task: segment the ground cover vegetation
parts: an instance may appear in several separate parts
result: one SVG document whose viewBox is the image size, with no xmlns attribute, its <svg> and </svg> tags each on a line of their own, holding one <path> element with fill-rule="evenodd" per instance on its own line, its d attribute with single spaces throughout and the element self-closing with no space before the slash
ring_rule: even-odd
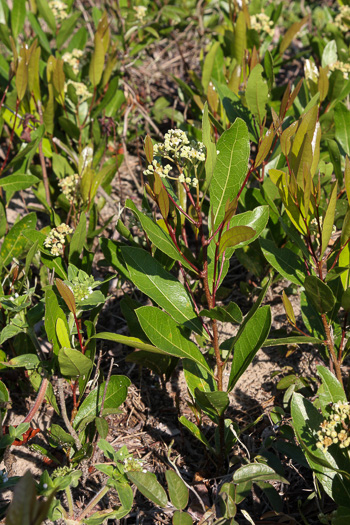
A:
<svg viewBox="0 0 350 525">
<path fill-rule="evenodd" d="M 350 292 L 350 144 L 349 81 L 350 6 L 347 1 L 283 2 L 232 0 L 132 3 L 125 1 L 0 0 L 0 407 L 1 499 L 0 518 L 7 525 L 134 523 L 212 524 L 263 523 L 348 524 L 350 517 L 350 386 L 348 373 Z M 134 405 L 124 421 L 132 397 L 143 391 L 146 399 L 160 395 L 164 409 L 170 388 L 181 376 L 182 390 L 175 397 L 176 429 L 163 434 L 151 466 L 141 448 L 130 446 L 136 430 L 127 425 L 136 410 Z M 273 403 L 251 416 L 243 401 L 239 411 L 231 406 L 236 387 L 245 377 L 261 349 L 272 349 L 279 358 L 269 378 Z M 18 450 L 25 451 L 27 472 L 16 473 L 11 464 Z M 285 308 L 277 327 L 272 296 Z M 307 355 L 311 369 L 301 371 L 287 363 L 299 363 Z M 149 408 L 150 435 L 161 425 Z"/>
</svg>

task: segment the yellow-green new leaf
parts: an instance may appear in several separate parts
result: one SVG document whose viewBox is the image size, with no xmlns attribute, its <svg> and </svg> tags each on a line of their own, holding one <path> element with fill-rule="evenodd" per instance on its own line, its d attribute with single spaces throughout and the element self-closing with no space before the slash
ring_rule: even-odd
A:
<svg viewBox="0 0 350 525">
<path fill-rule="evenodd" d="M 348 241 L 350 237 L 350 210 L 349 208 L 345 216 L 342 228 L 341 237 L 341 246 L 344 246 Z"/>
<path fill-rule="evenodd" d="M 344 181 L 345 188 L 348 201 L 349 205 L 350 203 L 350 161 L 348 156 L 346 156 L 345 161 Z"/>
<path fill-rule="evenodd" d="M 265 159 L 269 153 L 270 150 L 272 145 L 273 140 L 275 136 L 274 127 L 272 124 L 270 128 L 266 133 L 265 136 L 262 141 L 258 150 L 258 152 L 255 161 L 255 167 L 258 167 Z"/>
<path fill-rule="evenodd" d="M 28 67 L 28 87 L 30 92 L 33 93 L 36 100 L 41 100 L 40 84 L 39 69 L 39 63 L 41 51 L 41 47 L 37 47 L 32 53 L 29 60 Z"/>
<path fill-rule="evenodd" d="M 58 318 L 56 322 L 56 334 L 58 339 L 61 346 L 62 347 L 70 347 L 70 343 L 69 336 L 67 329 L 66 324 L 61 318 Z"/>
<path fill-rule="evenodd" d="M 282 299 L 286 314 L 290 322 L 294 325 L 296 324 L 296 321 L 292 305 L 288 297 L 285 292 L 284 290 L 283 292 Z"/>
<path fill-rule="evenodd" d="M 246 25 L 245 16 L 243 11 L 239 11 L 236 21 L 234 33 L 233 56 L 237 61 L 240 66 L 243 60 L 244 52 L 247 46 L 246 41 Z"/>
<path fill-rule="evenodd" d="M 323 255 L 327 247 L 332 234 L 332 229 L 333 231 L 335 213 L 337 200 L 337 182 L 335 182 L 332 189 L 330 198 L 329 202 L 324 219 L 323 223 L 322 232 L 322 240 L 321 255 Z"/>
<path fill-rule="evenodd" d="M 308 22 L 309 18 L 309 16 L 305 16 L 301 21 L 293 23 L 292 25 L 287 31 L 280 45 L 279 52 L 281 56 L 289 46 L 294 38 L 304 25 Z"/>
<path fill-rule="evenodd" d="M 247 84 L 246 94 L 246 100 L 249 108 L 251 112 L 260 124 L 261 125 L 263 121 L 266 114 L 266 104 L 268 100 L 268 87 L 265 81 L 262 76 L 263 71 L 263 67 L 259 64 L 254 67 L 254 68 L 250 74 Z"/>
<path fill-rule="evenodd" d="M 144 147 L 146 158 L 149 164 L 151 164 L 153 160 L 153 144 L 150 135 L 147 134 L 144 145 Z"/>
<path fill-rule="evenodd" d="M 95 46 L 94 51 L 92 55 L 89 70 L 89 77 L 91 84 L 95 87 L 98 85 L 101 79 L 104 67 L 105 55 L 104 45 L 103 40 L 99 33 L 96 33 L 94 40 Z"/>
<path fill-rule="evenodd" d="M 227 248 L 237 246 L 241 243 L 247 241 L 255 236 L 256 232 L 253 228 L 246 226 L 234 226 L 224 233 L 221 238 L 219 248 L 219 255 L 221 255 Z"/>
<path fill-rule="evenodd" d="M 16 72 L 16 86 L 18 99 L 21 101 L 25 95 L 28 83 L 28 66 L 26 62 L 26 51 L 24 47 L 22 47 L 18 60 L 18 66 Z"/>
</svg>

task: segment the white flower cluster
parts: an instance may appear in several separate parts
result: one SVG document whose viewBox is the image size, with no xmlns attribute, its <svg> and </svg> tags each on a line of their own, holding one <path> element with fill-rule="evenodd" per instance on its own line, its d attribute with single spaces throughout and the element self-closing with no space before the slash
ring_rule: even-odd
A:
<svg viewBox="0 0 350 525">
<path fill-rule="evenodd" d="M 50 249 L 51 255 L 56 256 L 63 255 L 64 251 L 65 243 L 65 239 L 66 235 L 73 233 L 73 229 L 64 223 L 56 228 L 53 228 L 43 243 L 45 248 Z"/>
<path fill-rule="evenodd" d="M 205 147 L 203 143 L 189 140 L 185 132 L 179 129 L 174 129 L 167 132 L 164 137 L 164 142 L 153 145 L 153 151 L 154 155 L 167 159 L 179 166 L 183 167 L 185 172 L 189 171 L 188 168 L 197 167 L 198 163 L 205 161 Z M 169 174 L 172 168 L 170 163 L 163 167 L 157 160 L 153 160 L 144 173 L 145 176 L 156 173 L 161 177 L 166 177 L 176 179 L 176 177 L 170 177 Z M 198 184 L 198 179 L 195 177 L 190 177 L 188 172 L 186 175 L 182 171 L 177 179 L 181 183 L 185 183 L 195 188 Z"/>
<path fill-rule="evenodd" d="M 124 470 L 125 472 L 134 471 L 141 471 L 145 473 L 147 472 L 147 470 L 143 468 L 143 463 L 140 459 L 134 458 L 132 456 L 126 457 L 123 462 L 124 466 Z"/>
<path fill-rule="evenodd" d="M 133 9 L 134 9 L 136 13 L 136 17 L 142 24 L 146 15 L 147 9 L 145 6 L 134 6 Z"/>
<path fill-rule="evenodd" d="M 77 193 L 79 181 L 79 176 L 78 174 L 74 174 L 66 177 L 60 180 L 58 183 L 62 190 L 62 192 L 70 203 L 71 204 L 77 204 Z"/>
<path fill-rule="evenodd" d="M 334 22 L 336 27 L 338 27 L 341 31 L 346 32 L 348 32 L 350 27 L 350 6 L 346 5 L 341 5 L 340 7 L 340 11 L 336 17 L 335 18 Z"/>
<path fill-rule="evenodd" d="M 190 160 L 193 164 L 201 161 L 205 161 L 205 148 L 203 143 L 194 141 L 190 142 L 185 132 L 179 129 L 174 129 L 167 132 L 164 137 L 164 143 L 154 145 L 154 154 L 157 155 L 173 158 L 178 161 L 182 159 Z"/>
<path fill-rule="evenodd" d="M 16 293 L 12 296 L 8 297 L 9 300 L 13 302 L 20 296 L 18 295 L 20 294 Z"/>
<path fill-rule="evenodd" d="M 260 13 L 256 15 L 252 15 L 250 18 L 251 25 L 251 29 L 252 29 L 256 30 L 259 34 L 259 32 L 264 32 L 270 36 L 272 37 L 274 34 L 273 22 L 270 20 L 268 16 L 263 13 Z"/>
<path fill-rule="evenodd" d="M 171 171 L 172 167 L 168 164 L 164 167 L 158 162 L 155 160 L 153 160 L 152 164 L 148 165 L 148 169 L 144 171 L 144 175 L 150 175 L 154 173 L 157 173 L 160 177 L 164 178 L 168 176 L 170 171 Z"/>
<path fill-rule="evenodd" d="M 73 49 L 73 51 L 71 52 L 67 52 L 63 54 L 62 58 L 64 62 L 70 65 L 75 75 L 77 75 L 79 72 L 80 59 L 83 55 L 83 51 L 78 49 Z"/>
<path fill-rule="evenodd" d="M 341 61 L 338 60 L 332 64 L 328 64 L 330 65 L 328 66 L 330 71 L 339 70 L 343 72 L 343 74 L 344 78 L 348 80 L 349 76 L 350 68 L 350 63 L 345 63 Z"/>
<path fill-rule="evenodd" d="M 329 419 L 325 419 L 320 425 L 321 429 L 317 433 L 319 440 L 316 445 L 319 448 L 324 451 L 327 451 L 328 447 L 333 444 L 339 444 L 339 448 L 346 448 L 350 446 L 350 430 L 349 426 L 350 420 L 350 404 L 338 402 L 332 404 L 332 412 Z"/>
<path fill-rule="evenodd" d="M 76 82 L 71 80 L 67 80 L 69 81 L 65 83 L 64 89 L 65 93 L 67 92 L 69 84 L 70 86 L 71 84 L 74 88 L 77 96 L 80 100 L 80 102 L 82 102 L 89 98 L 91 95 L 86 85 L 80 82 Z"/>
<path fill-rule="evenodd" d="M 184 174 L 180 174 L 178 178 L 178 180 L 180 183 L 184 183 L 184 182 L 188 185 L 193 185 L 191 186 L 196 187 L 198 184 L 198 179 L 189 177 L 185 177 Z"/>
<path fill-rule="evenodd" d="M 68 16 L 67 10 L 67 6 L 65 3 L 60 0 L 50 0 L 49 2 L 49 6 L 55 18 L 60 22 Z"/>
</svg>

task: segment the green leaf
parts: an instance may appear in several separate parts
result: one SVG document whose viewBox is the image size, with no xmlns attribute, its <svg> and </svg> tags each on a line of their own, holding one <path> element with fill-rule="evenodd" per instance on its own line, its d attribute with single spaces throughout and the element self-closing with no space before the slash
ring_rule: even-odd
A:
<svg viewBox="0 0 350 525">
<path fill-rule="evenodd" d="M 244 10 L 240 10 L 237 17 L 234 32 L 233 52 L 233 56 L 237 61 L 240 66 L 243 60 L 244 54 L 247 47 L 246 34 L 246 24 L 245 15 L 243 11 Z"/>
<path fill-rule="evenodd" d="M 36 0 L 36 3 L 40 14 L 44 19 L 54 34 L 56 33 L 56 23 L 55 18 L 48 4 L 47 0 Z"/>
<path fill-rule="evenodd" d="M 331 237 L 334 225 L 334 221 L 337 201 L 337 181 L 333 185 L 326 212 L 324 218 L 322 229 L 322 239 L 321 256 L 323 255 L 328 246 L 329 241 Z"/>
<path fill-rule="evenodd" d="M 39 364 L 39 359 L 36 354 L 23 354 L 18 356 L 11 359 L 10 360 L 10 361 L 6 363 L 7 366 L 14 367 L 23 367 L 27 369 L 28 370 L 33 369 L 37 369 Z"/>
<path fill-rule="evenodd" d="M 22 149 L 19 152 L 7 165 L 6 168 L 7 170 L 12 166 L 17 164 L 20 160 L 25 159 L 31 159 L 34 154 L 40 142 L 44 135 L 45 131 L 45 126 L 40 124 L 36 130 L 31 133 L 31 136 L 34 140 L 28 144 Z"/>
<path fill-rule="evenodd" d="M 306 399 L 300 394 L 294 393 L 292 398 L 291 407 L 291 411 L 294 429 L 299 443 L 302 447 L 303 451 L 310 466 L 326 492 L 337 504 L 350 506 L 350 481 L 336 472 L 337 468 L 349 472 L 350 468 L 349 461 L 341 451 L 341 449 L 335 448 L 331 453 L 329 450 L 323 451 L 316 447 L 318 437 L 316 432 L 318 431 L 323 420 L 323 417 L 310 401 Z"/>
<path fill-rule="evenodd" d="M 35 229 L 37 219 L 36 214 L 32 212 L 26 215 L 14 225 L 6 236 L 2 244 L 0 252 L 0 256 L 5 267 L 11 262 L 14 257 L 20 259 L 24 253 L 26 249 L 28 242 L 26 238 L 21 235 L 22 231 L 26 229 Z"/>
<path fill-rule="evenodd" d="M 126 357 L 126 362 L 136 363 L 137 365 L 142 366 L 148 368 L 153 371 L 160 376 L 165 375 L 167 381 L 176 367 L 178 362 L 178 358 L 175 358 L 166 354 L 155 353 L 149 351 L 141 350 L 137 351 L 133 352 Z"/>
<path fill-rule="evenodd" d="M 234 483 L 242 483 L 252 481 L 269 480 L 273 480 L 280 481 L 284 483 L 289 484 L 289 482 L 282 476 L 276 473 L 272 468 L 265 464 L 259 463 L 249 463 L 251 464 L 244 465 L 234 472 L 233 479 L 232 477 Z"/>
<path fill-rule="evenodd" d="M 331 289 L 322 281 L 318 277 L 314 276 L 306 276 L 304 283 L 305 292 L 308 298 L 319 313 L 323 314 L 329 311 L 334 307 L 336 300 Z"/>
<path fill-rule="evenodd" d="M 112 341 L 130 346 L 130 347 L 151 352 L 158 353 L 162 352 L 158 348 L 135 337 L 131 337 L 113 333 L 109 332 L 101 332 L 93 336 L 93 338 L 107 340 Z"/>
<path fill-rule="evenodd" d="M 172 470 L 167 470 L 165 473 L 166 479 L 168 486 L 168 490 L 171 502 L 176 509 L 182 510 L 186 507 L 188 503 L 189 495 L 188 489 L 182 479 Z"/>
<path fill-rule="evenodd" d="M 247 173 L 249 156 L 250 150 L 247 126 L 242 119 L 237 119 L 230 128 L 223 133 L 218 141 L 217 146 L 218 154 L 214 171 L 210 186 L 210 199 L 213 216 L 213 221 L 212 228 L 215 230 L 223 219 L 225 214 L 225 206 L 228 201 L 232 201 L 237 195 L 243 183 Z"/>
<path fill-rule="evenodd" d="M 263 70 L 262 64 L 257 64 L 253 69 L 250 74 L 247 84 L 246 92 L 245 94 L 248 107 L 260 125 L 262 125 L 262 123 L 266 114 L 266 104 L 268 101 L 268 87 L 265 81 L 262 76 Z"/>
<path fill-rule="evenodd" d="M 202 139 L 203 143 L 206 148 L 206 153 L 205 170 L 206 174 L 205 187 L 206 190 L 209 186 L 214 172 L 217 156 L 217 151 L 216 144 L 213 143 L 211 139 L 211 126 L 208 114 L 208 106 L 207 101 L 204 106 L 202 122 Z"/>
<path fill-rule="evenodd" d="M 329 369 L 323 366 L 317 366 L 317 371 L 322 381 L 322 388 L 319 394 L 319 398 L 323 413 L 326 414 L 326 407 L 331 403 L 335 403 L 339 401 L 346 403 L 347 401 L 346 395 L 342 386 L 338 380 Z"/>
<path fill-rule="evenodd" d="M 214 319 L 218 320 L 222 322 L 241 323 L 243 319 L 242 313 L 240 309 L 236 303 L 231 302 L 226 306 L 217 306 L 209 310 L 205 309 L 201 310 L 200 315 L 205 317 L 209 317 L 210 319 Z"/>
<path fill-rule="evenodd" d="M 336 106 L 334 112 L 335 133 L 335 137 L 338 143 L 342 148 L 345 153 L 349 156 L 350 154 L 350 113 L 348 109 L 345 104 L 339 102 Z"/>
<path fill-rule="evenodd" d="M 154 345 L 165 353 L 181 358 L 189 358 L 202 366 L 211 373 L 210 368 L 205 359 L 198 348 L 187 336 L 182 333 L 181 328 L 170 316 L 156 307 L 147 306 L 136 309 L 136 313 L 142 328 L 150 340 Z"/>
<path fill-rule="evenodd" d="M 310 16 L 306 16 L 300 21 L 293 23 L 289 28 L 285 34 L 281 42 L 279 49 L 279 54 L 282 55 L 286 50 L 289 46 L 294 38 L 304 25 L 308 22 Z"/>
<path fill-rule="evenodd" d="M 80 351 L 70 348 L 61 348 L 58 354 L 58 359 L 60 371 L 63 376 L 70 378 L 83 377 L 88 374 L 92 366 L 92 361 L 80 352 Z"/>
<path fill-rule="evenodd" d="M 350 521 L 350 509 L 349 507 L 339 506 L 336 510 L 334 515 L 332 512 L 332 525 L 347 525 Z"/>
<path fill-rule="evenodd" d="M 286 293 L 285 294 L 285 290 L 283 290 L 282 299 L 283 305 L 288 319 L 294 326 L 296 325 L 296 321 L 294 313 L 293 307 Z"/>
<path fill-rule="evenodd" d="M 56 424 L 52 424 L 49 430 L 51 437 L 57 441 L 60 445 L 64 445 L 68 444 L 74 446 L 75 442 L 73 437 L 68 433 L 62 429 L 62 427 Z"/>
<path fill-rule="evenodd" d="M 253 241 L 258 238 L 265 228 L 267 224 L 269 217 L 269 206 L 265 205 L 263 206 L 257 206 L 254 210 L 241 213 L 233 217 L 230 222 L 230 227 L 237 226 L 241 226 L 245 225 L 255 230 L 255 236 L 247 242 L 242 244 L 242 246 L 248 245 Z"/>
<path fill-rule="evenodd" d="M 23 28 L 26 15 L 26 0 L 14 0 L 13 5 L 11 12 L 11 28 L 13 37 L 15 41 L 16 41 L 19 34 Z"/>
<path fill-rule="evenodd" d="M 228 393 L 222 391 L 206 392 L 202 391 L 197 388 L 195 391 L 195 399 L 198 404 L 203 411 L 209 415 L 209 417 L 215 421 L 218 421 L 218 417 L 222 416 L 229 404 Z"/>
<path fill-rule="evenodd" d="M 55 274 L 59 276 L 66 281 L 67 277 L 66 271 L 65 269 L 61 258 L 57 257 L 49 256 L 42 252 L 41 256 L 41 260 L 42 262 L 48 269 L 55 270 Z"/>
<path fill-rule="evenodd" d="M 328 65 L 332 65 L 333 64 L 338 60 L 337 51 L 337 45 L 335 40 L 330 40 L 326 45 L 323 51 L 322 56 L 322 68 L 326 68 Z"/>
<path fill-rule="evenodd" d="M 205 436 L 203 432 L 192 422 L 188 420 L 187 420 L 185 416 L 180 416 L 179 420 L 194 436 L 206 446 L 209 450 L 213 451 L 212 447 L 211 446 Z"/>
<path fill-rule="evenodd" d="M 39 179 L 33 175 L 20 174 L 16 174 L 7 176 L 0 179 L 0 186 L 7 192 L 12 193 L 28 188 L 34 184 L 38 183 Z"/>
<path fill-rule="evenodd" d="M 96 429 L 100 437 L 104 439 L 107 437 L 109 429 L 107 421 L 104 418 L 100 417 L 96 417 L 94 421 L 95 421 Z"/>
<path fill-rule="evenodd" d="M 282 248 L 284 249 L 277 248 L 274 242 L 267 239 L 259 239 L 262 250 L 265 257 L 270 264 L 275 269 L 284 277 L 293 283 L 299 285 L 303 285 L 305 277 L 305 267 L 301 258 L 287 248 Z"/>
<path fill-rule="evenodd" d="M 228 387 L 228 391 L 231 391 L 241 376 L 248 367 L 258 350 L 261 348 L 269 333 L 271 324 L 271 312 L 269 306 L 264 306 L 257 310 L 256 312 L 247 323 L 243 331 L 234 345 L 234 352 Z"/>
<path fill-rule="evenodd" d="M 95 87 L 98 85 L 101 79 L 104 67 L 105 57 L 105 53 L 102 36 L 97 32 L 94 39 L 94 50 L 91 58 L 89 70 L 89 77 L 91 84 Z"/>
<path fill-rule="evenodd" d="M 31 29 L 33 30 L 38 37 L 40 42 L 41 47 L 50 55 L 51 54 L 51 50 L 49 42 L 46 35 L 36 17 L 32 12 L 27 12 L 28 21 L 29 21 Z"/>
<path fill-rule="evenodd" d="M 138 472 L 127 472 L 126 474 L 128 478 L 131 482 L 135 484 L 139 491 L 147 498 L 157 505 L 161 507 L 166 507 L 168 503 L 167 495 L 162 487 L 157 480 L 155 474 L 148 472 Z"/>
<path fill-rule="evenodd" d="M 73 263 L 75 266 L 79 266 L 80 256 L 82 253 L 84 245 L 86 241 L 86 217 L 85 213 L 81 213 L 80 220 L 78 225 L 76 228 L 71 240 L 69 248 L 69 262 Z"/>
<path fill-rule="evenodd" d="M 127 396 L 129 386 L 131 382 L 126 376 L 112 375 L 108 384 L 104 404 L 104 411 L 118 408 L 125 400 Z M 86 397 L 80 406 L 77 414 L 74 420 L 74 426 L 76 429 L 84 419 L 92 419 L 99 416 L 103 398 L 105 387 L 105 382 L 103 382 Z"/>
<path fill-rule="evenodd" d="M 298 344 L 310 344 L 314 345 L 319 344 L 324 344 L 323 340 L 314 337 L 302 336 L 294 336 L 290 337 L 271 339 L 266 339 L 262 346 L 263 347 L 279 346 L 283 345 Z"/>
<path fill-rule="evenodd" d="M 221 238 L 219 246 L 219 255 L 226 251 L 227 248 L 232 247 L 242 247 L 250 242 L 252 242 L 254 237 L 256 234 L 255 230 L 247 226 L 234 226 L 228 230 L 224 232 Z"/>
<path fill-rule="evenodd" d="M 56 330 L 57 338 L 61 346 L 61 347 L 65 347 L 69 348 L 70 346 L 69 334 L 67 324 L 67 322 L 61 318 L 57 318 L 56 325 Z"/>
<path fill-rule="evenodd" d="M 216 383 L 207 370 L 190 359 L 184 358 L 182 362 L 184 375 L 188 389 L 194 400 L 196 397 L 195 390 L 197 389 L 204 392 L 213 392 L 218 389 Z"/>
<path fill-rule="evenodd" d="M 44 521 L 47 516 L 55 494 L 54 490 L 46 500 L 37 500 L 36 485 L 32 475 L 29 470 L 19 480 L 15 487 L 13 495 L 14 499 L 7 510 L 6 517 L 6 525 L 23 525 L 28 524 L 39 525 Z"/>
<path fill-rule="evenodd" d="M 218 48 L 220 48 L 220 42 L 216 41 L 212 45 L 209 51 L 205 57 L 202 70 L 202 83 L 204 94 L 207 94 L 208 88 L 210 82 Z"/>
<path fill-rule="evenodd" d="M 193 521 L 190 515 L 186 512 L 182 512 L 178 510 L 174 512 L 172 520 L 173 525 L 193 525 Z"/>
<path fill-rule="evenodd" d="M 191 267 L 181 254 L 179 253 L 171 239 L 169 234 L 167 233 L 147 215 L 139 211 L 131 200 L 127 199 L 125 207 L 130 209 L 136 215 L 140 222 L 149 239 L 158 249 L 176 261 L 180 261 L 182 265 L 191 270 Z"/>
<path fill-rule="evenodd" d="M 144 149 L 147 161 L 150 165 L 153 161 L 154 155 L 152 139 L 148 133 L 147 135 L 144 142 Z M 129 200 L 131 199 L 127 199 L 127 203 L 128 201 L 133 202 Z"/>
<path fill-rule="evenodd" d="M 8 324 L 10 325 L 5 326 L 1 332 L 0 340 L 0 344 L 3 344 L 4 342 L 20 333 L 24 332 L 26 327 L 22 326 L 18 326 L 13 324 Z"/>
<path fill-rule="evenodd" d="M 121 252 L 130 274 L 130 278 L 137 287 L 168 312 L 177 322 L 182 324 L 198 333 L 202 333 L 202 327 L 200 322 L 196 315 L 191 299 L 187 291 L 179 281 L 164 269 L 162 265 L 147 252 L 142 249 L 131 247 L 122 247 Z"/>
<path fill-rule="evenodd" d="M 60 49 L 71 36 L 76 25 L 77 21 L 81 15 L 81 11 L 77 11 L 68 18 L 64 19 L 61 23 L 60 28 L 56 37 L 56 44 L 58 49 Z"/>
</svg>

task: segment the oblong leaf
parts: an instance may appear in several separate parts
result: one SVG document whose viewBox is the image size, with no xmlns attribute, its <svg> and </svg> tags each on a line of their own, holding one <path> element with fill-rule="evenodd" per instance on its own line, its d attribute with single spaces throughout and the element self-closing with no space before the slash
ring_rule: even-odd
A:
<svg viewBox="0 0 350 525">
<path fill-rule="evenodd" d="M 168 486 L 168 490 L 171 502 L 177 509 L 182 510 L 186 507 L 188 503 L 189 495 L 188 489 L 182 479 L 172 470 L 167 470 L 165 474 Z"/>
<path fill-rule="evenodd" d="M 247 241 L 251 241 L 256 234 L 255 230 L 248 226 L 235 226 L 224 232 L 221 238 L 219 246 L 219 255 L 221 255 L 227 248 L 232 247 L 238 247 L 243 246 L 243 243 L 247 245 Z"/>
<path fill-rule="evenodd" d="M 232 201 L 237 195 L 244 181 L 247 172 L 250 149 L 249 145 L 248 130 L 246 125 L 243 120 L 237 118 L 230 128 L 223 133 L 218 141 L 217 146 L 218 153 L 214 171 L 210 186 L 210 200 L 213 217 L 213 222 L 212 226 L 215 230 L 225 216 L 225 206 L 228 200 Z"/>
<path fill-rule="evenodd" d="M 269 306 L 264 306 L 257 310 L 255 313 L 246 324 L 245 327 L 240 336 L 234 345 L 234 353 L 229 380 L 228 391 L 231 391 L 241 376 L 250 364 L 258 350 L 261 348 L 269 333 L 271 325 L 271 312 Z"/>
<path fill-rule="evenodd" d="M 145 306 L 135 310 L 142 328 L 152 343 L 157 347 L 166 353 L 175 357 L 192 359 L 207 370 L 212 373 L 209 366 L 197 346 L 186 336 L 181 333 L 181 328 L 168 314 L 155 307 Z"/>
<path fill-rule="evenodd" d="M 162 265 L 146 251 L 140 248 L 128 247 L 122 247 L 121 252 L 130 274 L 130 279 L 142 292 L 146 294 L 160 306 L 166 310 L 177 322 L 183 324 L 198 333 L 202 333 L 202 327 L 200 322 L 196 315 L 191 299 L 187 291 L 184 287 L 177 279 L 164 269 Z"/>
<path fill-rule="evenodd" d="M 315 276 L 306 276 L 304 283 L 305 293 L 312 303 L 318 312 L 322 314 L 330 311 L 334 307 L 336 300 L 331 289 L 322 280 Z"/>
<path fill-rule="evenodd" d="M 273 470 L 272 468 L 265 464 L 259 463 L 252 463 L 250 464 L 244 465 L 237 470 L 235 472 L 233 476 L 233 483 L 241 483 L 250 481 L 267 480 L 278 480 L 288 484 L 290 483 L 282 476 Z"/>
<path fill-rule="evenodd" d="M 127 472 L 126 474 L 128 478 L 131 482 L 135 484 L 139 491 L 147 498 L 157 505 L 161 507 L 167 507 L 168 501 L 165 491 L 158 481 L 154 473 L 148 472 L 134 472 Z"/>
<path fill-rule="evenodd" d="M 70 378 L 83 377 L 88 374 L 92 366 L 91 360 L 79 351 L 71 348 L 62 348 L 58 354 L 58 359 L 60 371 L 63 376 Z"/>
<path fill-rule="evenodd" d="M 299 285 L 303 285 L 305 277 L 305 267 L 301 258 L 293 252 L 287 248 L 282 248 L 284 249 L 277 248 L 274 242 L 267 239 L 261 239 L 259 240 L 264 256 L 271 265 L 274 268 L 284 277 L 293 283 Z"/>
<path fill-rule="evenodd" d="M 104 410 L 108 411 L 110 409 L 116 409 L 125 401 L 128 392 L 128 388 L 131 383 L 130 379 L 122 375 L 112 375 L 108 384 L 104 402 Z M 80 406 L 74 420 L 74 426 L 76 429 L 84 419 L 94 418 L 95 416 L 99 416 L 105 389 L 105 381 L 89 393 Z"/>
</svg>

